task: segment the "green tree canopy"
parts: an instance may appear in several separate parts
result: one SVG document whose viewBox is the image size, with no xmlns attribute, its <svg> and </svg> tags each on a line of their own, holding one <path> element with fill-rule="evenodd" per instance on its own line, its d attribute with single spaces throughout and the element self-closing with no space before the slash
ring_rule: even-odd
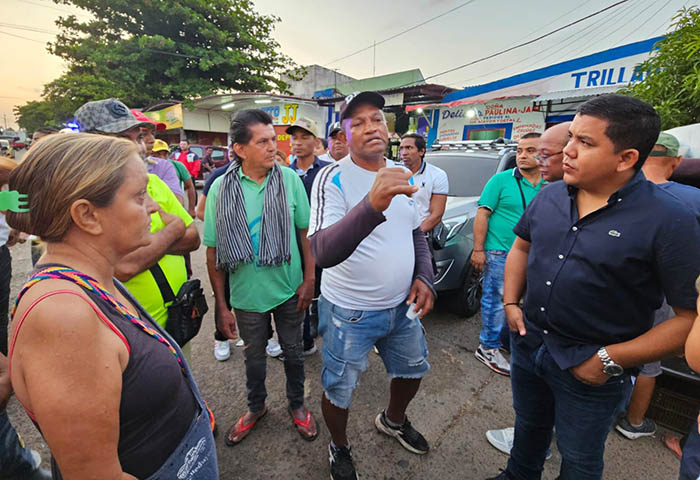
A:
<svg viewBox="0 0 700 480">
<path fill-rule="evenodd" d="M 655 107 L 661 116 L 663 129 L 700 122 L 700 8 L 683 8 L 674 19 L 673 31 L 657 44 L 658 50 L 656 54 L 640 65 L 640 69 L 650 73 L 643 81 L 627 88 L 625 92 L 649 103 Z"/>
<path fill-rule="evenodd" d="M 110 97 L 119 98 L 130 106 L 143 106 L 163 100 L 182 101 L 225 91 L 283 91 L 289 86 L 280 79 L 280 74 L 295 67 L 292 61 L 280 52 L 279 44 L 270 36 L 278 17 L 258 15 L 251 0 L 54 0 L 55 3 L 76 6 L 90 13 L 93 19 L 80 22 L 75 15 L 60 18 L 57 22 L 61 32 L 49 46 L 49 51 L 67 62 L 67 71 L 44 87 L 43 99 L 56 111 L 45 121 L 64 121 L 66 112 L 72 112 L 85 102 Z M 16 109 L 19 124 L 25 128 L 29 126 L 23 118 L 26 113 L 50 110 L 31 103 Z"/>
</svg>

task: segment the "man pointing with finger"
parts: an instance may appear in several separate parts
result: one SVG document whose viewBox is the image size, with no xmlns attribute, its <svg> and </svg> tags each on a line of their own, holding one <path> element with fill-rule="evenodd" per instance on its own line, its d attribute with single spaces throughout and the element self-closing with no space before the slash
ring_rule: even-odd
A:
<svg viewBox="0 0 700 480">
<path fill-rule="evenodd" d="M 350 154 L 335 164 L 324 168 L 315 180 L 311 196 L 311 216 L 309 230 L 312 251 L 318 265 L 324 269 L 319 302 L 319 332 L 323 336 L 322 411 L 332 439 L 329 449 L 331 478 L 335 480 L 357 479 L 346 433 L 349 405 L 361 372 L 368 367 L 367 353 L 376 345 L 391 380 L 389 406 L 374 419 L 378 431 L 397 439 L 404 448 L 416 454 L 426 454 L 429 448 L 425 438 L 412 427 L 405 414 L 406 408 L 417 392 L 422 378 L 429 370 L 427 346 L 420 319 L 432 310 L 434 300 L 433 273 L 428 246 L 420 229 L 420 217 L 411 195 L 419 189 L 410 183 L 412 172 L 383 157 L 388 141 L 388 132 L 383 112 L 384 98 L 373 91 L 348 95 L 341 109 L 341 125 L 346 134 Z"/>
</svg>

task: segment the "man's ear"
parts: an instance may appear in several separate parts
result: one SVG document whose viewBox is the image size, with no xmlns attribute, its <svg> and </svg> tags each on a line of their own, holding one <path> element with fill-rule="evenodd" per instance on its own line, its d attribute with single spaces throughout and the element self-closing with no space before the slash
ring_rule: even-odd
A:
<svg viewBox="0 0 700 480">
<path fill-rule="evenodd" d="M 234 153 L 240 158 L 243 159 L 245 158 L 244 153 L 245 150 L 244 145 L 238 143 L 234 143 L 233 146 Z"/>
<path fill-rule="evenodd" d="M 682 160 L 682 156 L 676 156 L 678 157 L 673 157 L 673 159 L 671 162 L 671 170 L 672 172 L 681 164 Z"/>
<path fill-rule="evenodd" d="M 105 218 L 101 216 L 93 204 L 83 198 L 74 202 L 70 208 L 71 217 L 76 227 L 92 235 L 101 235 L 104 231 L 102 222 Z"/>
<path fill-rule="evenodd" d="M 628 170 L 634 167 L 639 159 L 639 151 L 635 149 L 625 149 L 619 153 L 619 158 L 616 170 L 618 172 L 623 172 Z"/>
</svg>

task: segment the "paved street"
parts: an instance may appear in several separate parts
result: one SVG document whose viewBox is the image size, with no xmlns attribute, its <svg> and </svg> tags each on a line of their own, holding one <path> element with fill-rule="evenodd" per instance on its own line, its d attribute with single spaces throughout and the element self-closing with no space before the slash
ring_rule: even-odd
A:
<svg viewBox="0 0 700 480">
<path fill-rule="evenodd" d="M 349 425 L 349 434 L 360 477 L 366 479 L 482 479 L 496 474 L 508 458 L 490 446 L 483 435 L 487 429 L 512 426 L 513 418 L 509 379 L 490 372 L 474 358 L 473 353 L 478 344 L 479 316 L 463 319 L 439 310 L 424 320 L 430 351 L 431 372 L 426 378 L 418 395 L 409 408 L 409 417 L 431 444 L 431 453 L 421 457 L 408 453 L 396 441 L 378 433 L 373 425 L 374 417 L 385 405 L 388 395 L 388 383 L 379 357 L 370 352 L 370 365 L 354 398 Z M 210 312 L 199 335 L 192 343 L 193 369 L 201 390 L 215 414 L 220 431 L 217 440 L 221 478 L 263 479 L 280 478 L 315 480 L 328 478 L 327 446 L 330 439 L 320 413 L 320 353 L 308 358 L 306 365 L 307 404 L 318 419 L 321 435 L 314 443 L 307 443 L 296 433 L 287 410 L 282 362 L 272 359 L 268 361 L 268 414 L 242 444 L 232 448 L 226 447 L 223 440 L 226 431 L 244 411 L 246 403 L 243 351 L 232 346 L 232 357 L 222 364 L 213 359 L 213 316 Z M 656 438 L 629 441 L 612 432 L 607 442 L 605 478 L 618 480 L 631 479 L 677 479 L 678 461 Z M 48 459 L 48 451 L 32 424 L 13 398 L 9 408 L 10 417 L 28 444 L 37 449 Z M 30 270 L 29 245 L 13 246 L 13 292 L 21 286 Z M 205 263 L 205 248 L 201 248 L 191 256 L 195 274 L 208 286 Z M 544 479 L 556 479 L 560 458 L 554 446 L 554 458 L 546 464 Z M 86 439 L 76 439 L 76 448 Z"/>
</svg>

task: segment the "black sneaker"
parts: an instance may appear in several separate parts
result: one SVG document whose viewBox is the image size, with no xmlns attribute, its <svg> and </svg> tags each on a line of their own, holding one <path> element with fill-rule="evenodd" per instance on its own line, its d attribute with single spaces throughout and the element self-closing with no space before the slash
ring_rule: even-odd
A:
<svg viewBox="0 0 700 480">
<path fill-rule="evenodd" d="M 334 447 L 329 444 L 329 459 L 331 475 L 330 476 L 331 480 L 357 480 L 358 478 L 353 462 L 350 447 Z"/>
<path fill-rule="evenodd" d="M 375 425 L 379 431 L 389 436 L 396 438 L 403 447 L 409 451 L 416 454 L 426 454 L 429 450 L 429 446 L 423 435 L 413 428 L 407 416 L 402 426 L 395 428 L 390 426 L 386 420 L 385 411 L 383 411 L 376 416 Z"/>
<path fill-rule="evenodd" d="M 632 440 L 646 436 L 653 436 L 656 432 L 656 424 L 651 419 L 645 418 L 640 426 L 633 426 L 629 421 L 625 414 L 618 422 L 615 428 L 623 435 L 627 438 Z"/>
<path fill-rule="evenodd" d="M 506 470 L 501 470 L 499 474 L 497 476 L 488 478 L 485 480 L 513 480 L 513 477 L 508 474 Z"/>
</svg>

